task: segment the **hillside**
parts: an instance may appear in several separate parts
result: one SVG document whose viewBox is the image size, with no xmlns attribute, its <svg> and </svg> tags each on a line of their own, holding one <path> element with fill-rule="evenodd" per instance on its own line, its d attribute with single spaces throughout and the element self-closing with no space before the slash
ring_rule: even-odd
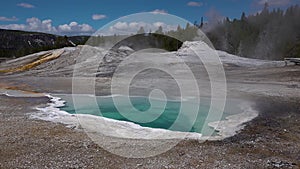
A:
<svg viewBox="0 0 300 169">
<path fill-rule="evenodd" d="M 34 32 L 29 32 L 13 30 L 8 30 L 0 29 L 0 39 L 2 40 L 0 43 L 0 60 L 3 59 L 16 58 L 37 52 L 44 51 L 66 47 L 73 47 L 79 45 L 87 44 L 91 46 L 109 46 L 112 44 L 116 44 L 116 47 L 124 46 L 128 45 L 135 49 L 141 49 L 149 47 L 161 48 L 169 51 L 173 51 L 178 49 L 181 45 L 183 43 L 169 36 L 166 36 L 170 34 L 161 35 L 154 33 L 143 33 L 133 36 L 129 37 L 125 35 L 101 36 L 70 36 L 72 37 L 54 35 L 50 34 Z M 123 39 L 127 39 L 118 44 L 117 42 Z M 135 46 L 131 46 L 130 46 L 134 41 Z M 186 29 L 182 29 L 183 32 Z M 191 40 L 191 38 L 186 40 Z"/>
<path fill-rule="evenodd" d="M 0 29 L 0 58 L 14 58 L 41 51 L 60 48 L 65 47 L 72 46 L 85 43 L 87 39 L 87 37 L 81 36 L 77 36 L 71 37 L 54 35 L 50 34 L 34 32 L 29 32 L 14 30 L 10 30 Z"/>
</svg>

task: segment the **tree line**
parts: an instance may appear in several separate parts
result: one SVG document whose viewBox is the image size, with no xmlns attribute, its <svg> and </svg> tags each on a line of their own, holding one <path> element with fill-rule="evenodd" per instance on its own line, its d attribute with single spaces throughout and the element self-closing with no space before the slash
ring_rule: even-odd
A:
<svg viewBox="0 0 300 169">
<path fill-rule="evenodd" d="M 295 5 L 288 8 L 285 11 L 281 9 L 276 9 L 270 10 L 268 4 L 266 3 L 262 11 L 256 14 L 247 16 L 243 12 L 240 19 L 235 19 L 231 20 L 228 18 L 216 25 L 211 30 L 207 31 L 207 35 L 214 45 L 216 49 L 227 51 L 229 53 L 238 55 L 243 57 L 276 60 L 281 60 L 286 57 L 300 57 L 300 24 L 299 20 L 300 16 L 300 9 L 299 5 Z"/>
<path fill-rule="evenodd" d="M 159 26 L 158 29 L 152 32 L 151 29 L 148 33 L 144 28 L 145 27 L 140 27 L 136 33 L 129 35 L 122 35 L 100 36 L 94 36 L 90 37 L 86 44 L 93 46 L 110 46 L 114 44 L 118 46 L 121 44 L 131 47 L 132 49 L 143 48 L 142 46 L 147 46 L 149 47 L 165 49 L 165 50 L 172 51 L 176 50 L 181 47 L 183 41 L 193 41 L 198 35 L 198 30 L 197 26 L 188 23 L 182 28 L 179 24 L 176 30 L 164 31 L 162 26 Z"/>
</svg>

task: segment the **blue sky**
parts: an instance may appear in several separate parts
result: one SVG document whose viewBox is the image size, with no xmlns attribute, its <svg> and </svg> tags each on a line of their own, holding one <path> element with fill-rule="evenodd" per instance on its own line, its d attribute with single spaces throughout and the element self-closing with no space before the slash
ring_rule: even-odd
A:
<svg viewBox="0 0 300 169">
<path fill-rule="evenodd" d="M 46 32 L 50 33 L 71 35 L 82 34 L 88 34 L 100 28 L 104 25 L 120 17 L 135 13 L 144 12 L 168 13 L 185 19 L 193 23 L 195 21 L 199 21 L 202 16 L 208 21 L 216 18 L 213 17 L 221 17 L 225 16 L 231 18 L 239 18 L 242 12 L 246 12 L 246 14 L 252 14 L 258 12 L 262 9 L 264 3 L 268 2 L 271 7 L 276 7 L 285 8 L 290 5 L 298 3 L 299 5 L 300 0 L 191 0 L 193 1 L 185 0 L 100 0 L 46 0 L 11 0 L 7 1 L 2 1 L 0 8 L 0 28 L 25 30 Z M 170 24 L 166 21 L 162 21 L 166 26 Z M 128 20 L 128 25 L 130 24 Z"/>
</svg>

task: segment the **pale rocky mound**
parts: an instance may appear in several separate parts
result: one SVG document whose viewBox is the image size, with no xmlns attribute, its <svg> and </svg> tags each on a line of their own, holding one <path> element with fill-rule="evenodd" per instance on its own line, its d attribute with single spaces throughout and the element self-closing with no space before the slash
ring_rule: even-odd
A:
<svg viewBox="0 0 300 169">
<path fill-rule="evenodd" d="M 128 56 L 134 52 L 134 50 L 127 46 L 122 46 L 117 49 L 113 49 L 109 50 L 98 47 L 94 47 L 85 45 L 84 46 L 70 47 L 36 53 L 19 58 L 0 63 L 0 74 L 15 74 L 33 76 L 47 76 L 72 77 L 75 69 L 75 75 L 84 76 L 111 77 L 114 72 L 120 63 Z M 201 41 L 196 41 L 192 42 L 184 42 L 181 48 L 176 52 L 154 53 L 156 59 L 158 56 L 165 57 L 169 55 L 176 55 L 181 57 L 185 62 L 194 63 L 199 61 L 198 55 L 209 59 L 213 56 L 217 56 L 223 64 L 225 66 L 231 66 L 255 68 L 284 66 L 284 61 L 270 61 L 254 59 L 244 58 L 226 53 L 222 51 L 217 51 L 213 49 L 209 48 L 207 44 Z M 148 53 L 146 57 L 151 57 Z"/>
<path fill-rule="evenodd" d="M 201 41 L 196 41 L 190 42 L 188 41 L 183 43 L 182 47 L 178 50 L 178 55 L 185 59 L 186 60 L 191 61 L 196 58 L 199 57 L 205 57 L 207 58 L 212 56 L 213 55 L 218 56 L 223 64 L 231 65 L 241 67 L 264 68 L 269 67 L 280 67 L 285 65 L 285 61 L 273 61 L 265 60 L 255 59 L 240 57 L 235 55 L 229 54 L 227 52 L 215 50 L 216 49 L 211 49 L 205 42 Z"/>
</svg>

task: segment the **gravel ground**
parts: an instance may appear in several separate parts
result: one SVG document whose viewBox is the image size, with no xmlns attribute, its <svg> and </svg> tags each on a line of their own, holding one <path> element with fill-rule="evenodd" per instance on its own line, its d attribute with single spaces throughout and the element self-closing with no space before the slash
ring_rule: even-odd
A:
<svg viewBox="0 0 300 169">
<path fill-rule="evenodd" d="M 263 112 L 236 136 L 220 141 L 214 141 L 202 143 L 192 140 L 185 140 L 180 142 L 177 146 L 163 154 L 154 157 L 142 159 L 131 159 L 117 156 L 106 151 L 92 142 L 82 131 L 68 128 L 61 124 L 29 119 L 28 112 L 33 112 L 35 106 L 43 106 L 49 100 L 46 98 L 17 98 L 1 96 L 0 116 L 1 121 L 0 126 L 1 130 L 0 135 L 0 168 L 300 168 L 300 127 L 299 100 L 284 100 L 276 97 L 268 98 L 257 98 L 259 109 Z"/>
</svg>

